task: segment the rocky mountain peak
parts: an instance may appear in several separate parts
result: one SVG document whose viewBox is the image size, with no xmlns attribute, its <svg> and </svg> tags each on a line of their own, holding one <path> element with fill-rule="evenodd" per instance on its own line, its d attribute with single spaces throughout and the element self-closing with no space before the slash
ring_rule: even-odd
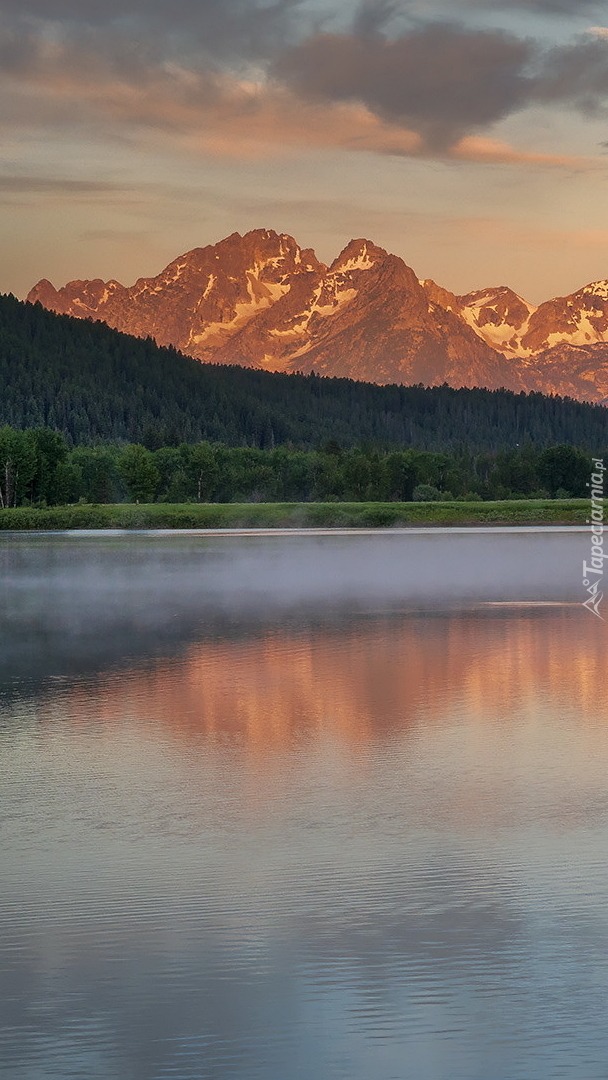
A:
<svg viewBox="0 0 608 1080">
<path fill-rule="evenodd" d="M 39 303 L 44 307 L 50 310 L 61 313 L 66 310 L 66 305 L 62 300 L 58 292 L 52 283 L 48 279 L 43 278 L 31 289 L 28 295 L 27 300 L 32 303 Z"/>
<path fill-rule="evenodd" d="M 351 240 L 330 266 L 330 272 L 349 272 L 355 270 L 368 270 L 375 266 L 378 262 L 387 257 L 386 250 L 375 245 L 371 241 L 362 238 Z"/>
<path fill-rule="evenodd" d="M 352 239 L 328 268 L 308 249 L 302 249 L 290 234 L 257 228 L 242 235 L 236 232 L 215 244 L 194 248 L 170 262 L 160 273 L 126 288 L 115 280 L 73 280 L 57 290 L 49 280 L 41 279 L 27 298 L 57 312 L 101 320 L 118 329 L 137 336 L 153 336 L 160 345 L 170 344 L 200 360 L 287 371 L 302 370 L 372 381 L 499 387 L 565 392 L 604 401 L 608 385 L 603 370 L 608 368 L 608 280 L 592 282 L 569 296 L 547 301 L 537 309 L 504 284 L 458 296 L 429 279 L 422 281 L 404 261 L 365 238 Z"/>
<path fill-rule="evenodd" d="M 581 289 L 580 292 L 584 295 L 592 295 L 602 299 L 608 302 L 608 280 L 601 280 L 589 284 Z"/>
<path fill-rule="evenodd" d="M 559 297 L 541 304 L 531 317 L 527 331 L 522 338 L 522 345 L 529 355 L 536 355 L 556 345 L 565 344 L 576 346 L 585 346 L 608 342 L 608 281 L 597 281 L 583 287 L 569 296 Z"/>
</svg>

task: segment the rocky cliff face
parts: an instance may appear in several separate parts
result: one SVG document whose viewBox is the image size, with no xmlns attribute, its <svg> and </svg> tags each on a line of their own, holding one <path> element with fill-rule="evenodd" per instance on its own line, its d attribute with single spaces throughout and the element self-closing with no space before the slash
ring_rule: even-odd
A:
<svg viewBox="0 0 608 1080">
<path fill-rule="evenodd" d="M 112 327 L 137 336 L 152 336 L 160 345 L 171 345 L 200 360 L 286 371 L 309 371 L 382 383 L 394 382 L 534 389 L 593 400 L 606 400 L 608 393 L 608 282 L 595 283 L 570 296 L 533 307 L 505 286 L 457 296 L 430 281 L 420 281 L 404 261 L 365 239 L 352 240 L 328 268 L 308 249 L 301 249 L 292 236 L 256 229 L 241 237 L 237 232 L 215 245 L 194 249 L 171 262 L 157 277 L 141 279 L 128 288 L 113 280 L 73 281 L 57 290 L 46 279 L 34 286 L 27 299 L 61 313 L 103 320 Z"/>
<path fill-rule="evenodd" d="M 257 230 L 242 237 L 236 232 L 216 245 L 194 249 L 171 262 L 157 277 L 139 279 L 132 287 L 126 288 L 117 282 L 73 281 L 57 291 L 48 281 L 39 282 L 27 297 L 57 312 L 100 319 L 115 328 L 137 336 L 152 336 L 161 345 L 171 345 L 202 360 L 212 359 L 216 351 L 245 325 L 287 293 L 300 275 L 321 274 L 324 270 L 312 251 L 302 251 L 292 238 L 264 230 Z"/>
<path fill-rule="evenodd" d="M 564 343 L 574 346 L 584 346 L 608 342 L 608 281 L 601 281 L 587 285 L 570 296 L 557 298 L 543 303 L 531 316 L 527 327 L 521 338 L 522 354 L 534 355 L 553 346 Z"/>
<path fill-rule="evenodd" d="M 545 350 L 531 359 L 526 370 L 526 388 L 548 394 L 558 394 L 576 399 L 608 404 L 608 346 L 600 344 L 577 346 L 564 342 Z"/>
</svg>

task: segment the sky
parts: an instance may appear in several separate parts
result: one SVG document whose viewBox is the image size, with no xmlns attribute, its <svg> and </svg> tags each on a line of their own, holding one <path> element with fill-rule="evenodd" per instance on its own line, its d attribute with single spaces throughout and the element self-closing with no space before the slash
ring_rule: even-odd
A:
<svg viewBox="0 0 608 1080">
<path fill-rule="evenodd" d="M 43 276 L 59 286 L 74 278 L 115 278 L 127 285 L 158 272 L 178 254 L 257 227 L 288 233 L 329 263 L 352 237 L 365 237 L 401 256 L 418 273 L 458 293 L 506 283 L 534 304 L 608 276 L 608 10 L 604 0 L 176 0 L 0 0 L 0 239 L 0 289 L 22 297 Z"/>
</svg>

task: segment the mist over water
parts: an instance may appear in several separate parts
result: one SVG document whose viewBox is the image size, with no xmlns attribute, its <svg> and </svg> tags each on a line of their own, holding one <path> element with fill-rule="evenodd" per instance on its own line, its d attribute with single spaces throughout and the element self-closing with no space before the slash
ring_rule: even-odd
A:
<svg viewBox="0 0 608 1080">
<path fill-rule="evenodd" d="M 339 618 L 341 614 L 410 608 L 443 608 L 477 602 L 502 601 L 561 601 L 581 599 L 581 563 L 590 550 L 587 530 L 506 529 L 379 531 L 374 533 L 223 536 L 183 534 L 0 534 L 0 572 L 3 582 L 3 603 L 0 609 L 0 677 L 40 674 L 40 665 L 74 670 L 176 645 L 202 627 L 226 631 L 307 618 Z"/>
<path fill-rule="evenodd" d="M 0 1075 L 8 1080 L 166 1080 L 311 1080 L 528 1080 L 532 1077 L 604 1078 L 608 1065 L 604 1018 L 608 1004 L 608 705 L 605 626 L 578 603 L 587 536 L 572 530 L 531 533 L 505 532 L 286 537 L 116 536 L 2 537 L 0 547 L 4 600 L 0 616 L 1 861 L 0 924 Z"/>
</svg>

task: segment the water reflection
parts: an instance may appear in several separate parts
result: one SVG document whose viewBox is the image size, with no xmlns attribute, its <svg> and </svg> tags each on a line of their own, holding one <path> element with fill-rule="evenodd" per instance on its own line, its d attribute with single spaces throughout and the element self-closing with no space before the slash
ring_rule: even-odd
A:
<svg viewBox="0 0 608 1080">
<path fill-rule="evenodd" d="M 604 678 L 606 635 L 580 606 L 514 609 L 483 605 L 459 611 L 343 617 L 339 626 L 320 623 L 282 632 L 264 627 L 229 637 L 203 636 L 172 658 L 154 659 L 94 676 L 49 680 L 13 712 L 13 725 L 20 716 L 30 737 L 35 716 L 36 754 L 41 751 L 59 766 L 69 757 L 71 775 L 88 776 L 92 754 L 102 774 L 116 775 L 119 789 L 112 797 L 126 802 L 120 823 L 187 834 L 197 823 L 211 791 L 211 817 L 216 817 L 218 800 L 235 828 L 240 815 L 286 821 L 291 791 L 296 818 L 304 806 L 317 817 L 307 798 L 323 782 L 342 794 L 341 816 L 383 818 L 391 799 L 401 808 L 406 777 L 411 798 L 432 802 L 432 827 L 508 821 L 558 812 L 570 821 L 603 809 L 607 802 L 602 770 L 608 767 L 607 689 Z M 156 823 L 157 801 L 145 786 L 169 791 L 166 815 Z M 172 805 L 183 783 L 185 799 L 175 820 Z M 353 808 L 357 799 L 366 806 L 362 816 Z M 379 789 L 375 780 L 389 769 Z M 399 773 L 387 765 L 400 761 Z"/>
<path fill-rule="evenodd" d="M 448 715 L 451 708 L 465 709 L 478 722 L 537 709 L 549 694 L 553 704 L 579 711 L 588 723 L 596 723 L 604 694 L 605 634 L 581 607 L 566 605 L 547 608 L 499 608 L 484 605 L 463 611 L 359 616 L 336 628 L 322 623 L 299 629 L 263 629 L 229 637 L 201 639 L 170 660 L 161 659 L 69 685 L 69 696 L 61 696 L 61 710 L 90 723 L 113 723 L 137 716 L 159 723 L 164 731 L 192 738 L 236 739 L 249 750 L 283 749 L 324 732 L 356 744 L 403 730 L 427 716 Z"/>
<path fill-rule="evenodd" d="M 152 600 L 141 609 L 150 623 L 130 650 L 81 632 L 86 623 L 109 636 L 134 615 L 110 605 L 87 614 L 78 589 L 62 594 L 62 648 L 53 640 L 36 598 L 29 595 L 18 636 L 31 617 L 40 631 L 28 648 L 38 671 L 4 682 L 0 704 L 2 748 L 2 891 L 0 895 L 0 1069 L 3 1080 L 176 1080 L 309 1080 L 313 1075 L 348 1080 L 527 1080 L 534 1077 L 598 1080 L 606 1073 L 608 1046 L 603 1021 L 608 1003 L 608 692 L 605 681 L 606 629 L 579 606 L 501 607 L 476 602 L 426 610 L 387 610 L 383 596 L 374 604 L 291 606 L 281 612 L 200 614 L 170 567 L 172 603 L 150 648 Z M 84 662 L 74 671 L 69 664 L 70 647 Z"/>
</svg>

